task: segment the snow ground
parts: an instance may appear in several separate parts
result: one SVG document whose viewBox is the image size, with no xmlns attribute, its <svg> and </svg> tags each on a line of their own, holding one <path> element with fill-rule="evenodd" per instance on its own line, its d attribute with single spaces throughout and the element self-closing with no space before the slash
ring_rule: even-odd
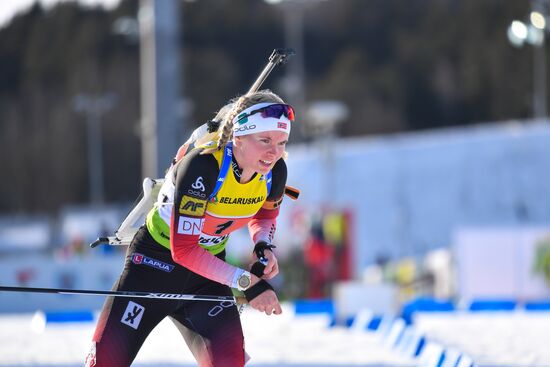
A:
<svg viewBox="0 0 550 367">
<path fill-rule="evenodd" d="M 469 354 L 479 366 L 532 367 L 550 367 L 550 311 L 530 311 L 498 312 L 492 311 L 490 312 L 455 312 L 450 314 L 442 313 L 428 313 L 418 314 L 414 319 L 415 327 L 431 339 L 436 341 L 448 348 L 453 348 Z"/>
<path fill-rule="evenodd" d="M 335 366 L 339 367 L 358 366 L 382 367 L 399 366 L 414 366 L 413 360 L 402 358 L 383 346 L 374 334 L 366 332 L 356 333 L 344 328 L 328 328 L 329 318 L 324 315 L 314 315 L 294 316 L 290 306 L 285 305 L 283 314 L 278 316 L 267 316 L 246 308 L 242 317 L 247 352 L 252 358 L 247 366 L 263 367 L 320 366 Z M 33 314 L 0 315 L 0 366 L 11 366 L 70 367 L 81 366 L 88 351 L 95 324 L 91 322 L 48 325 L 41 334 L 33 331 L 32 322 Z M 140 351 L 133 365 L 140 367 L 157 367 L 196 366 L 195 362 L 178 332 L 171 322 L 166 318 L 151 334 Z"/>
<path fill-rule="evenodd" d="M 310 367 L 314 366 L 331 367 L 365 366 L 370 367 L 395 367 L 416 366 L 419 361 L 399 356 L 395 349 L 390 349 L 376 333 L 365 331 L 356 332 L 342 327 L 327 328 L 330 321 L 328 315 L 294 315 L 292 307 L 285 303 L 283 315 L 267 316 L 246 308 L 242 316 L 247 352 L 252 358 L 246 366 L 259 367 Z M 414 327 L 421 332 L 430 340 L 439 343 L 446 348 L 453 348 L 471 357 L 479 367 L 550 367 L 550 312 L 480 312 L 432 313 L 418 314 L 414 320 Z M 19 314 L 0 314 L 0 366 L 71 367 L 81 366 L 90 346 L 90 342 L 95 326 L 94 322 L 57 324 L 48 325 L 41 333 L 37 333 L 32 326 L 33 313 Z M 151 334 L 140 351 L 133 366 L 142 367 L 181 367 L 196 366 L 195 362 L 178 332 L 169 320 L 164 320 Z"/>
</svg>

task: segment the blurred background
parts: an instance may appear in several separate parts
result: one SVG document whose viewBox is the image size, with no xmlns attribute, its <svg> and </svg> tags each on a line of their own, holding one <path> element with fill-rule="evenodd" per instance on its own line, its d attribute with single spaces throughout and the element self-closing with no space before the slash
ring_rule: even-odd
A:
<svg viewBox="0 0 550 367">
<path fill-rule="evenodd" d="M 117 0 L 105 2 L 35 1 L 3 16 L 0 30 L 0 285 L 109 289 L 122 268 L 125 246 L 104 246 L 92 249 L 87 245 L 98 237 L 113 234 L 139 196 L 143 177 L 162 177 L 174 154 L 193 129 L 212 118 L 228 100 L 246 92 L 261 71 L 274 48 L 291 47 L 297 52 L 286 65 L 276 68 L 263 86 L 273 90 L 296 108 L 297 115 L 288 149 L 289 184 L 302 190 L 298 201 L 284 200 L 275 241 L 283 270 L 275 285 L 283 299 L 331 299 L 336 303 L 338 317 L 345 318 L 366 306 L 382 312 L 399 310 L 406 302 L 423 295 L 467 303 L 476 298 L 506 298 L 522 302 L 550 299 L 550 156 L 545 38 L 549 1 L 447 0 L 200 0 L 190 1 Z M 100 307 L 103 299 L 2 293 L 1 312 Z M 229 247 L 231 261 L 239 265 L 248 262 L 251 244 L 246 231 L 233 235 Z"/>
</svg>

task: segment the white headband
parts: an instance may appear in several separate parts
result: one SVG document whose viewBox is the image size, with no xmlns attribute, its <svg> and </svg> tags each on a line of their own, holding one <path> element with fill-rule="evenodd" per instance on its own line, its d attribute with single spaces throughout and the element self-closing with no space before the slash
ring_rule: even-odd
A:
<svg viewBox="0 0 550 367">
<path fill-rule="evenodd" d="M 278 118 L 263 118 L 260 113 L 256 113 L 245 118 L 242 118 L 239 122 L 239 117 L 244 114 L 246 115 L 253 111 L 271 105 L 278 104 L 280 103 L 266 102 L 256 104 L 240 112 L 233 120 L 234 127 L 233 128 L 233 136 L 242 136 L 255 133 L 270 131 L 281 131 L 290 134 L 291 126 L 291 122 L 287 117 L 283 115 Z"/>
</svg>

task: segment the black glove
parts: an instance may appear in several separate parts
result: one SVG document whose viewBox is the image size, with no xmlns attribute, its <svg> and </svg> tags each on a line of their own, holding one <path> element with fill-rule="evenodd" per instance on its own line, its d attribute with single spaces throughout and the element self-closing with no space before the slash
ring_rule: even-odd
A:
<svg viewBox="0 0 550 367">
<path fill-rule="evenodd" d="M 262 279 L 260 279 L 260 281 L 254 285 L 243 292 L 248 302 L 250 302 L 251 301 L 262 293 L 268 290 L 274 290 L 272 286 L 266 281 Z"/>
<path fill-rule="evenodd" d="M 265 256 L 265 250 L 270 250 L 271 252 L 273 248 L 276 248 L 276 246 L 268 243 L 265 241 L 259 241 L 255 246 L 253 251 L 256 255 L 259 260 L 266 265 L 267 263 L 267 259 Z"/>
<path fill-rule="evenodd" d="M 252 266 L 250 270 L 250 272 L 260 278 L 264 275 L 264 271 L 266 267 L 261 261 L 256 261 Z"/>
<path fill-rule="evenodd" d="M 245 298 L 250 302 L 251 300 L 255 298 L 262 293 L 268 290 L 273 290 L 273 287 L 266 281 L 260 278 L 260 281 L 253 286 L 248 289 L 244 291 Z M 263 277 L 263 272 L 266 266 L 262 262 L 258 261 L 251 266 L 250 272 L 259 278 Z"/>
</svg>

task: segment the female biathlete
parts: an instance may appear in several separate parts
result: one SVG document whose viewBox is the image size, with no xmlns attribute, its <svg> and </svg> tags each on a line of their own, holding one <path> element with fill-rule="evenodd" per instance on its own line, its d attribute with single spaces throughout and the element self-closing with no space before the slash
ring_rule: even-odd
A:
<svg viewBox="0 0 550 367">
<path fill-rule="evenodd" d="M 139 229 L 128 248 L 124 268 L 113 289 L 133 291 L 231 296 L 233 287 L 244 292 L 250 306 L 268 315 L 282 313 L 281 306 L 273 289 L 265 280 L 273 278 L 279 271 L 276 257 L 271 247 L 280 205 L 285 190 L 287 170 L 283 157 L 294 117 L 294 110 L 274 93 L 264 90 L 238 98 L 220 110 L 216 119 L 221 122 L 218 131 L 207 137 L 211 141 L 196 148 L 184 155 L 180 152 L 167 173 L 154 207 L 148 214 L 145 225 Z M 92 348 L 86 359 L 86 366 L 129 366 L 152 329 L 167 316 L 174 322 L 200 366 L 243 366 L 245 362 L 244 339 L 238 310 L 233 302 L 212 302 L 110 297 L 105 302 L 96 327 Z M 255 247 L 254 254 L 264 260 L 265 268 L 260 278 L 248 271 L 224 262 L 226 244 L 230 233 L 247 224 Z"/>
</svg>

